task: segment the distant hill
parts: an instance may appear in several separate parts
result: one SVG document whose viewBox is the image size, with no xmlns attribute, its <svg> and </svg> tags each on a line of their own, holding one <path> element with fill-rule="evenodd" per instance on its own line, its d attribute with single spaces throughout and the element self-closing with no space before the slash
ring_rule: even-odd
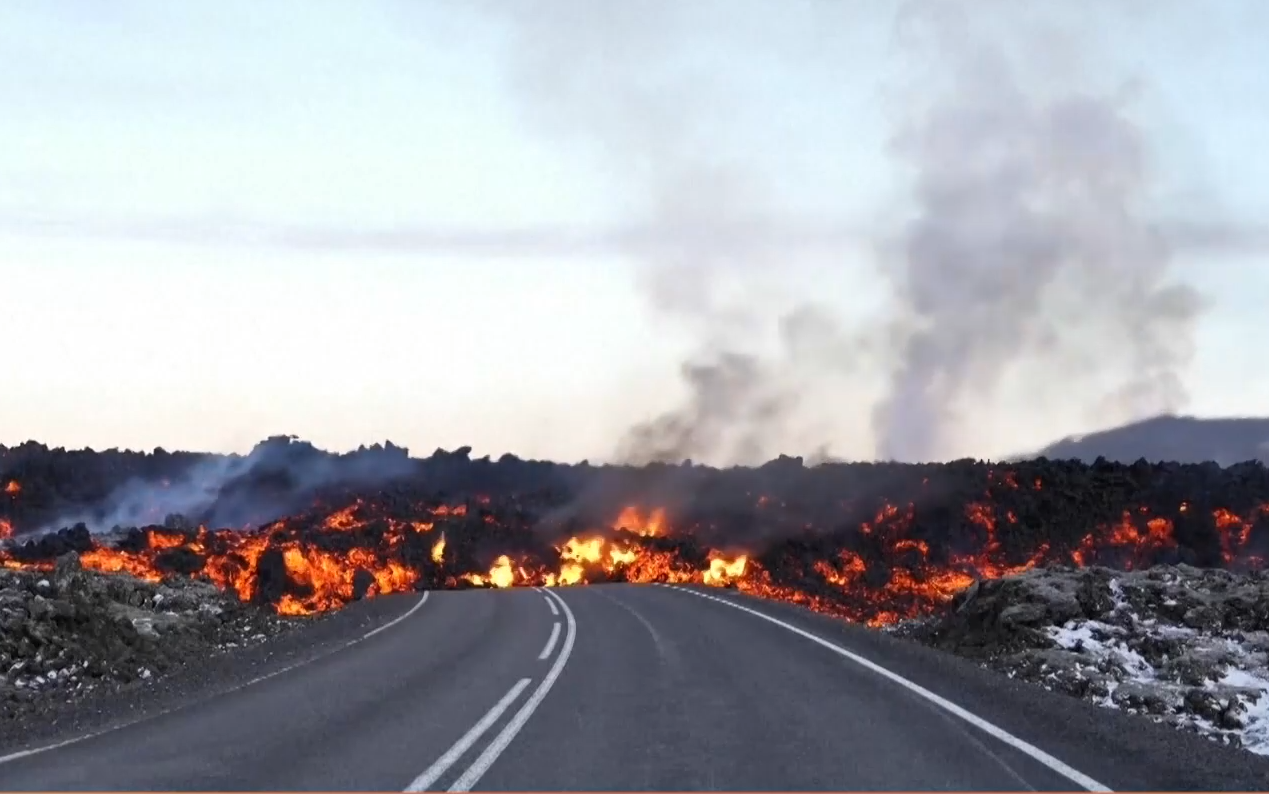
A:
<svg viewBox="0 0 1269 794">
<path fill-rule="evenodd" d="M 1164 415 L 1106 430 L 1059 440 L 1035 454 L 1054 459 L 1078 459 L 1089 463 L 1100 456 L 1109 460 L 1129 463 L 1143 458 L 1150 462 L 1169 461 L 1192 463 L 1212 461 L 1224 466 L 1251 460 L 1269 461 L 1269 418 L 1244 417 L 1226 418 L 1204 418 Z"/>
</svg>

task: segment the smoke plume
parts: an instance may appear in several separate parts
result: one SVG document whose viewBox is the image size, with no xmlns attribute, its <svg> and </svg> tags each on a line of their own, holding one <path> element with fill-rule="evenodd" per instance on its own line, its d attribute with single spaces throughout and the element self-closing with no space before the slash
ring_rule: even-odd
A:
<svg viewBox="0 0 1269 794">
<path fill-rule="evenodd" d="M 789 304 L 773 300 L 772 293 L 806 279 L 806 262 L 777 247 L 752 243 L 781 235 L 729 235 L 728 230 L 797 225 L 780 212 L 779 190 L 790 188 L 776 147 L 741 156 L 747 86 L 741 78 L 706 70 L 695 55 L 735 18 L 755 14 L 776 26 L 777 6 L 811 21 L 802 31 L 852 22 L 836 4 L 545 1 L 489 4 L 511 33 L 510 82 L 536 128 L 581 151 L 598 152 L 646 202 L 652 231 L 631 250 L 650 306 L 700 342 L 681 370 L 688 397 L 680 408 L 634 426 L 619 447 L 619 458 L 632 462 L 705 458 L 708 462 L 743 463 L 801 449 L 829 458 L 834 424 L 816 420 L 811 395 L 877 392 L 869 425 L 877 458 L 932 461 L 965 450 L 978 424 L 991 421 L 1000 391 L 1012 388 L 1034 397 L 1038 416 L 1048 393 L 1059 387 L 1067 403 L 1078 402 L 1102 424 L 1180 409 L 1201 300 L 1172 270 L 1177 235 L 1145 214 L 1154 184 L 1148 142 L 1130 113 L 1131 85 L 1103 87 L 1055 70 L 1047 45 L 1064 39 L 1025 7 L 981 4 L 905 3 L 896 18 L 897 55 L 906 65 L 934 52 L 933 68 L 919 77 L 915 94 L 892 94 L 896 111 L 889 153 L 911 176 L 910 209 L 895 233 L 877 232 L 872 247 L 890 298 L 882 320 L 840 316 L 804 295 Z M 762 43 L 789 53 L 798 49 L 773 33 Z"/>
<path fill-rule="evenodd" d="M 1022 361 L 1059 368 L 1064 354 L 1097 352 L 1086 372 L 1104 376 L 1102 410 L 1133 418 L 1175 410 L 1186 402 L 1181 376 L 1192 354 L 1193 326 L 1201 304 L 1195 290 L 1171 280 L 1172 252 L 1164 234 L 1141 214 L 1152 181 L 1146 142 L 1118 99 L 1069 89 L 1039 98 L 1022 88 L 1006 55 L 967 27 L 968 19 L 941 5 L 936 15 L 926 6 L 913 20 L 927 45 L 936 47 L 950 83 L 945 93 L 907 119 L 893 138 L 893 152 L 914 169 L 917 214 L 906 227 L 888 268 L 907 330 L 897 356 L 887 400 L 876 407 L 874 420 L 881 458 L 928 459 L 947 447 L 945 434 L 965 417 L 968 401 L 986 401 L 1012 364 Z M 1070 366 L 1062 376 L 1070 380 L 1079 370 Z M 1092 324 L 1097 334 L 1080 334 Z"/>
<path fill-rule="evenodd" d="M 780 216 L 768 175 L 717 143 L 734 138 L 743 97 L 726 78 L 694 64 L 701 24 L 723 19 L 735 9 L 753 11 L 755 4 L 687 3 L 647 0 L 612 5 L 576 0 L 548 0 L 539 3 L 487 3 L 489 12 L 507 22 L 512 44 L 507 77 L 535 128 L 572 147 L 619 165 L 642 203 L 644 233 L 624 246 L 621 252 L 640 265 L 637 284 L 658 316 L 697 340 L 696 348 L 680 369 L 687 394 L 682 407 L 635 425 L 618 446 L 617 458 L 634 463 L 692 458 L 723 462 L 759 460 L 780 442 L 777 429 L 798 403 L 781 373 L 782 362 L 760 352 L 770 312 L 754 279 L 791 266 L 780 239 L 788 239 L 806 219 Z"/>
<path fill-rule="evenodd" d="M 288 436 L 278 436 L 258 443 L 248 455 L 210 455 L 200 458 L 180 472 L 159 480 L 136 478 L 117 486 L 100 505 L 60 517 L 37 533 L 82 523 L 96 533 L 114 528 L 162 524 L 178 516 L 188 523 L 218 528 L 258 526 L 310 505 L 315 493 L 328 486 L 352 487 L 381 485 L 415 470 L 407 449 L 393 445 L 364 447 L 352 453 L 334 455 Z"/>
</svg>

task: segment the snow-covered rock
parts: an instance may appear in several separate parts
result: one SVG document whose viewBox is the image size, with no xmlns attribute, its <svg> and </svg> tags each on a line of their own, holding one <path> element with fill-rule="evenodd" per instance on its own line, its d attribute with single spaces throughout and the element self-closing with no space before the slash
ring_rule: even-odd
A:
<svg viewBox="0 0 1269 794">
<path fill-rule="evenodd" d="M 1177 565 L 1130 572 L 1098 568 L 1045 568 L 1001 579 L 979 582 L 954 600 L 947 614 L 895 626 L 890 631 L 975 659 L 1003 673 L 1106 706 L 1138 714 L 1269 756 L 1269 575 Z"/>
</svg>

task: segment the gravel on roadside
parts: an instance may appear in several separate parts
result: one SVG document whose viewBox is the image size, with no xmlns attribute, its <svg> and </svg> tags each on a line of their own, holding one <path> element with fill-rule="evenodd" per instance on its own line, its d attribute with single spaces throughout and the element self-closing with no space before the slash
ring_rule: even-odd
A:
<svg viewBox="0 0 1269 794">
<path fill-rule="evenodd" d="M 74 555 L 66 555 L 49 573 L 0 569 L 0 755 L 103 730 L 182 707 L 241 686 L 257 678 L 335 652 L 368 631 L 407 611 L 419 599 L 418 593 L 382 597 L 355 603 L 339 611 L 298 618 L 280 617 L 270 609 L 242 603 L 207 583 L 175 577 L 156 584 L 126 574 L 83 571 Z"/>
</svg>

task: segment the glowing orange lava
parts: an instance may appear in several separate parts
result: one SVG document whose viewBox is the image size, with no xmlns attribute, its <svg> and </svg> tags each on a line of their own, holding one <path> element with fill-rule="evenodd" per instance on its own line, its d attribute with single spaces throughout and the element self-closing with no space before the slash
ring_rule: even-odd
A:
<svg viewBox="0 0 1269 794">
<path fill-rule="evenodd" d="M 363 499 L 331 511 L 319 509 L 271 523 L 254 531 L 199 529 L 190 533 L 150 526 L 119 547 L 96 546 L 80 555 L 85 568 L 159 581 L 177 564 L 245 601 L 269 600 L 281 615 L 305 615 L 335 609 L 355 599 L 430 587 L 571 586 L 597 582 L 672 583 L 728 587 L 757 596 L 787 601 L 875 626 L 933 612 L 979 578 L 998 578 L 1046 564 L 1111 564 L 1127 568 L 1145 565 L 1177 548 L 1173 521 L 1194 520 L 1194 508 L 1185 502 L 1163 516 L 1142 507 L 1124 510 L 1117 520 L 1091 527 L 1079 541 L 1052 548 L 1047 541 L 1017 549 L 1019 533 L 1036 524 L 1033 514 L 995 505 L 990 492 L 1023 490 L 1011 472 L 995 473 L 983 497 L 960 508 L 961 534 L 968 538 L 953 549 L 934 537 L 916 537 L 914 504 L 883 504 L 864 520 L 840 531 L 818 556 L 785 558 L 749 547 L 720 549 L 695 546 L 692 533 L 678 534 L 667 509 L 627 505 L 613 521 L 548 545 L 532 524 L 512 525 L 483 498 L 457 505 L 386 505 Z M 1260 507 L 1249 513 L 1216 508 L 1209 516 L 1220 542 L 1220 557 L 1226 564 L 1261 565 L 1249 551 L 1256 523 L 1269 515 L 1269 508 Z M 508 539 L 515 531 L 535 540 L 537 552 L 501 553 L 480 544 L 488 533 Z M 0 567 L 48 570 L 52 560 L 21 560 L 11 546 L 0 550 Z M 754 505 L 768 515 L 784 509 L 777 501 L 757 495 Z M 13 536 L 13 524 L 0 518 L 0 539 Z M 1026 490 L 1043 489 L 1038 479 Z"/>
</svg>

